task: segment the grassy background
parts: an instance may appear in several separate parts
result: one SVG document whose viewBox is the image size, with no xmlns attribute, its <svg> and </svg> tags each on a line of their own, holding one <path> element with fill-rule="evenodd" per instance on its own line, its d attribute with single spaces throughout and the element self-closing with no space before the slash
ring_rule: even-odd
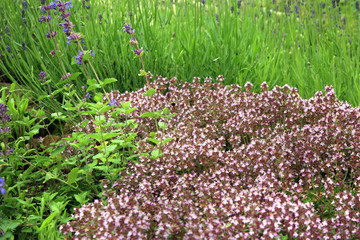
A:
<svg viewBox="0 0 360 240">
<path fill-rule="evenodd" d="M 334 7 L 330 1 L 322 8 L 321 1 L 292 1 L 291 6 L 288 1 L 241 1 L 241 6 L 235 1 L 168 1 L 146 1 L 142 0 L 130 1 L 86 1 L 85 4 L 89 9 L 83 7 L 83 1 L 75 0 L 70 19 L 75 25 L 74 30 L 85 35 L 85 45 L 96 53 L 93 64 L 100 78 L 113 77 L 120 80 L 106 89 L 134 90 L 143 86 L 145 80 L 138 75 L 141 64 L 138 58 L 134 58 L 129 43 L 129 36 L 122 31 L 123 23 L 128 22 L 133 27 L 140 45 L 145 51 L 144 58 L 146 70 L 158 75 L 188 80 L 195 76 L 202 77 L 224 75 L 227 84 L 251 82 L 257 87 L 265 80 L 270 87 L 287 84 L 299 88 L 301 96 L 308 98 L 326 85 L 333 85 L 339 98 L 356 106 L 360 105 L 359 59 L 359 27 L 358 18 L 359 12 L 352 1 L 340 1 L 339 7 Z M 43 95 L 45 91 L 37 79 L 40 71 L 46 71 L 55 85 L 63 74 L 58 58 L 54 58 L 48 53 L 55 48 L 53 41 L 45 37 L 49 25 L 39 23 L 40 11 L 40 2 L 34 0 L 28 1 L 28 8 L 25 12 L 28 27 L 24 23 L 21 15 L 22 1 L 0 1 L 2 38 L 0 42 L 0 52 L 3 56 L 0 63 L 0 70 L 12 81 L 17 81 L 31 90 L 37 96 Z M 84 72 L 76 84 L 78 91 L 86 82 L 87 78 L 83 68 L 71 64 L 71 59 L 78 53 L 75 44 L 67 45 L 65 35 L 57 25 L 57 21 L 54 15 L 52 25 L 59 32 L 57 37 L 67 72 Z M 28 46 L 24 52 L 20 46 L 23 40 Z M 11 36 L 6 35 L 5 26 L 9 27 Z M 7 44 L 13 51 L 9 54 L 6 49 Z M 102 24 L 97 16 L 103 14 Z M 299 7 L 299 14 L 295 10 L 295 4 Z M 48 108 L 52 108 L 52 104 L 45 102 Z M 285 11 L 287 5 L 289 12 Z"/>
</svg>

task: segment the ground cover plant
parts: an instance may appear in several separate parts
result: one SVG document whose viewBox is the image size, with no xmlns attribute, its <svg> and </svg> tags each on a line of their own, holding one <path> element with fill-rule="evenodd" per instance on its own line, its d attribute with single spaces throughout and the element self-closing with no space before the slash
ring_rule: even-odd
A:
<svg viewBox="0 0 360 240">
<path fill-rule="evenodd" d="M 359 1 L 204 1 L 120 1 L 113 5 L 103 1 L 47 1 L 15 1 L 0 1 L 0 73 L 0 166 L 0 239 L 356 239 L 360 238 L 359 207 L 359 154 L 360 128 L 358 67 Z"/>
</svg>

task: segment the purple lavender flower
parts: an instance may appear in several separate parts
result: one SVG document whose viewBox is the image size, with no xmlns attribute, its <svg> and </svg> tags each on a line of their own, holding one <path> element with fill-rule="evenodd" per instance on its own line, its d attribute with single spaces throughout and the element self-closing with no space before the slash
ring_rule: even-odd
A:
<svg viewBox="0 0 360 240">
<path fill-rule="evenodd" d="M 241 6 L 242 1 L 240 0 L 238 0 L 237 3 L 237 8 L 240 8 Z"/>
<path fill-rule="evenodd" d="M 6 192 L 6 189 L 3 187 L 5 182 L 6 181 L 2 178 L 0 178 L 0 192 L 3 196 Z"/>
<path fill-rule="evenodd" d="M 7 122 L 10 121 L 11 117 L 11 114 L 7 114 L 7 111 L 9 111 L 7 107 L 8 106 L 1 103 L 0 106 L 0 120 L 3 124 L 4 126 L 6 121 Z"/>
<path fill-rule="evenodd" d="M 40 18 L 39 22 L 41 23 L 46 22 L 50 22 L 51 18 L 51 16 L 50 15 L 46 16 L 42 15 Z"/>
<path fill-rule="evenodd" d="M 67 40 L 68 38 L 67 44 L 70 45 L 70 41 L 74 41 L 76 44 L 77 42 L 82 36 L 81 34 L 74 33 L 67 37 Z"/>
<path fill-rule="evenodd" d="M 201 2 L 204 6 L 206 2 L 205 1 L 205 0 L 202 0 Z"/>
<path fill-rule="evenodd" d="M 79 50 L 79 54 L 77 56 L 73 56 L 75 57 L 75 62 L 76 62 L 80 65 L 84 64 L 83 63 L 83 59 L 84 53 Z"/>
<path fill-rule="evenodd" d="M 129 25 L 131 24 L 128 24 L 124 23 L 123 32 L 127 32 L 129 34 L 134 34 L 135 30 L 136 29 L 134 29 Z"/>
<path fill-rule="evenodd" d="M 89 92 L 87 92 L 84 97 L 83 99 L 85 100 L 86 98 L 89 99 L 91 98 L 91 96 Z"/>
<path fill-rule="evenodd" d="M 44 35 L 48 38 L 55 38 L 57 34 L 56 30 L 55 32 L 51 32 L 51 34 L 48 32 Z"/>
<path fill-rule="evenodd" d="M 45 71 L 44 73 L 43 71 L 39 73 L 39 80 L 43 80 L 44 81 L 47 76 Z"/>
<path fill-rule="evenodd" d="M 111 102 L 107 104 L 111 106 L 118 105 L 118 103 L 115 99 L 111 99 Z"/>
<path fill-rule="evenodd" d="M 23 18 L 23 23 L 24 21 L 25 26 L 27 26 L 27 19 L 25 18 Z"/>
<path fill-rule="evenodd" d="M 98 15 L 100 22 L 101 22 L 103 17 L 101 13 Z"/>
<path fill-rule="evenodd" d="M 11 36 L 11 34 L 8 26 L 5 26 L 5 32 L 9 35 L 7 36 Z"/>
<path fill-rule="evenodd" d="M 9 53 L 11 53 L 11 49 L 9 45 L 7 45 L 6 48 Z"/>
<path fill-rule="evenodd" d="M 21 44 L 22 46 L 22 50 L 25 51 L 26 49 L 26 44 L 23 40 Z"/>
<path fill-rule="evenodd" d="M 234 11 L 234 7 L 232 5 L 230 9 L 231 11 L 232 14 Z"/>
<path fill-rule="evenodd" d="M 22 4 L 25 9 L 25 11 L 28 7 L 28 5 L 26 1 L 23 1 Z"/>
<path fill-rule="evenodd" d="M 50 53 L 51 56 L 54 57 L 56 56 L 56 51 L 54 50 L 53 49 Z"/>
<path fill-rule="evenodd" d="M 141 53 L 142 53 L 143 49 L 142 47 L 141 49 L 137 50 L 136 49 L 132 51 L 134 51 L 134 54 L 138 55 L 139 57 Z"/>
<path fill-rule="evenodd" d="M 359 1 L 357 1 L 359 0 L 355 1 L 355 7 L 357 11 L 358 9 L 358 12 L 360 8 L 359 7 Z"/>
</svg>

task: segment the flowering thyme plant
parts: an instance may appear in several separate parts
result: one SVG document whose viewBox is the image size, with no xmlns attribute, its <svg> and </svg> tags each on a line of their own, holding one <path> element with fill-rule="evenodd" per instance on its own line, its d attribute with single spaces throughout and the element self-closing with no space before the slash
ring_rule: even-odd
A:
<svg viewBox="0 0 360 240">
<path fill-rule="evenodd" d="M 138 107 L 128 115 L 139 123 L 135 129 L 139 143 L 139 152 L 147 152 L 158 148 L 163 153 L 156 157 L 144 155 L 136 162 L 129 163 L 129 167 L 121 174 L 122 178 L 113 185 L 105 184 L 107 203 L 97 200 L 74 211 L 74 220 L 62 226 L 60 230 L 70 239 L 86 238 L 127 239 L 146 238 L 163 239 L 175 238 L 186 239 L 285 239 L 290 238 L 307 239 L 356 239 L 360 237 L 360 175 L 359 171 L 360 145 L 360 110 L 338 100 L 332 87 L 325 87 L 325 93 L 317 92 L 314 97 L 308 100 L 300 98 L 296 88 L 276 86 L 271 92 L 266 83 L 261 84 L 261 94 L 252 92 L 252 83 L 246 83 L 244 90 L 240 85 L 223 86 L 224 77 L 219 76 L 215 84 L 209 77 L 201 85 L 200 78 L 195 78 L 192 84 L 178 81 L 175 77 L 169 80 L 160 76 L 149 86 L 157 90 L 151 97 L 145 94 L 146 88 L 130 93 L 111 92 L 110 97 L 118 102 L 131 101 Z M 164 108 L 177 115 L 168 119 L 161 117 L 157 120 L 139 117 L 144 113 L 158 111 Z M 76 131 L 90 133 L 96 130 L 94 123 L 90 118 Z M 148 141 L 150 132 L 155 132 L 156 139 L 174 139 L 161 146 Z M 167 131 L 157 131 L 156 123 L 166 121 Z M 106 116 L 117 109 L 115 103 Z"/>
</svg>

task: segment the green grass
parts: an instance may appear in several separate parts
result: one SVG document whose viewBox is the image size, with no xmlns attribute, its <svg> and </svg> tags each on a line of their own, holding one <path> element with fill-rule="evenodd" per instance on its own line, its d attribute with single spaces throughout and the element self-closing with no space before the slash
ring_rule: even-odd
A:
<svg viewBox="0 0 360 240">
<path fill-rule="evenodd" d="M 243 4 L 239 10 L 235 1 L 206 1 L 205 5 L 198 1 L 178 1 L 175 5 L 169 1 L 118 1 L 108 4 L 101 2 L 91 3 L 91 9 L 82 8 L 81 1 L 74 1 L 73 14 L 70 19 L 75 25 L 75 31 L 85 35 L 85 45 L 96 53 L 93 63 L 100 78 L 114 77 L 120 81 L 106 89 L 132 90 L 139 89 L 145 81 L 137 75 L 141 66 L 140 62 L 132 56 L 127 36 L 122 32 L 123 21 L 129 23 L 136 31 L 138 41 L 145 50 L 144 59 L 146 68 L 154 74 L 188 80 L 195 76 L 204 77 L 208 76 L 215 77 L 221 74 L 226 78 L 226 83 L 236 83 L 243 84 L 248 80 L 257 86 L 265 81 L 271 86 L 286 84 L 299 88 L 301 96 L 308 98 L 326 85 L 333 85 L 339 98 L 356 106 L 360 104 L 359 95 L 358 57 L 359 46 L 356 40 L 359 36 L 358 12 L 352 3 L 341 3 L 342 17 L 346 17 L 345 30 L 338 27 L 342 25 L 337 8 L 332 8 L 330 2 L 325 8 L 326 14 L 321 15 L 320 1 L 314 1 L 316 16 L 312 18 L 309 4 L 302 6 L 298 19 L 293 12 L 289 17 L 285 17 L 283 1 L 274 5 L 269 1 L 256 1 L 252 4 Z M 0 48 L 3 55 L 1 69 L 11 80 L 16 80 L 39 95 L 44 92 L 36 81 L 39 71 L 46 71 L 56 84 L 63 74 L 58 58 L 51 57 L 49 52 L 54 49 L 54 43 L 43 35 L 47 32 L 47 26 L 38 22 L 40 14 L 38 1 L 29 1 L 29 7 L 26 13 L 29 28 L 22 23 L 21 12 L 21 1 L 0 4 L 4 16 L 1 21 L 1 26 L 9 25 L 11 36 L 3 35 Z M 86 83 L 87 78 L 83 69 L 71 64 L 72 57 L 78 54 L 75 47 L 66 44 L 65 34 L 60 34 L 62 30 L 53 24 L 58 33 L 58 40 L 66 70 L 70 72 L 82 71 L 83 75 L 76 84 L 78 89 Z M 4 48 L 7 44 L 13 49 L 20 50 L 17 57 L 11 58 Z M 21 41 L 25 41 L 29 46 L 26 52 L 21 51 Z M 102 25 L 99 24 L 98 13 L 103 14 Z M 219 26 L 216 18 L 215 14 L 219 14 Z M 231 6 L 235 6 L 232 14 Z M 130 10 L 132 14 L 131 20 L 129 16 Z"/>
</svg>

